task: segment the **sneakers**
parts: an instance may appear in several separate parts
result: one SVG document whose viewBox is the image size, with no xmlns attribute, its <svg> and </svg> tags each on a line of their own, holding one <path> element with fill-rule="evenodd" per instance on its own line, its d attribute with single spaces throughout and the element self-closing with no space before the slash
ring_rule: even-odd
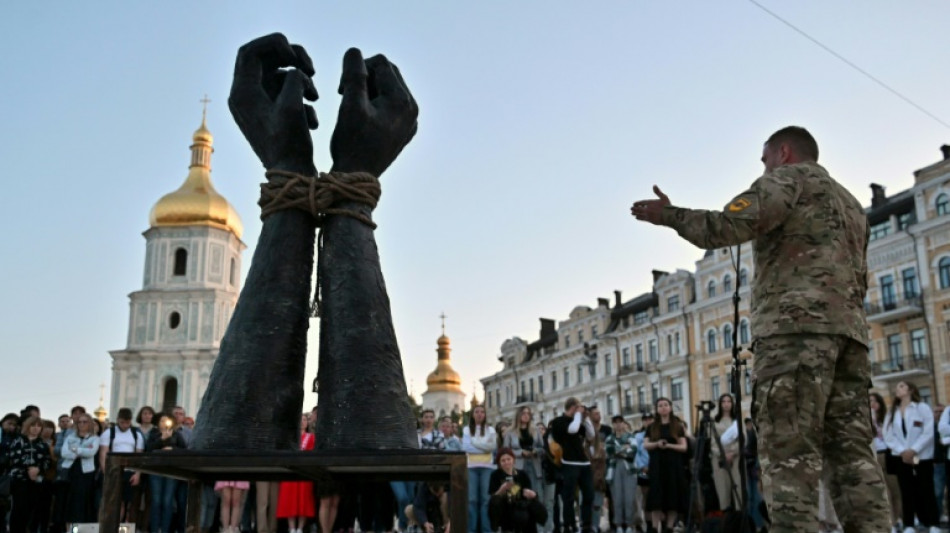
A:
<svg viewBox="0 0 950 533">
<path fill-rule="evenodd" d="M 935 526 L 931 526 L 929 529 L 929 533 L 941 533 L 942 530 L 939 527 Z"/>
<path fill-rule="evenodd" d="M 908 527 L 904 529 L 903 533 L 916 533 L 916 529 L 913 527 Z"/>
</svg>

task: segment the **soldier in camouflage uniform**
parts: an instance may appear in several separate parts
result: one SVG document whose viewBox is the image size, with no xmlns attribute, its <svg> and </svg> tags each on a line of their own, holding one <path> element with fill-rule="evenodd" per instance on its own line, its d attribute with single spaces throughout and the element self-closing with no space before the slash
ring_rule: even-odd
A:
<svg viewBox="0 0 950 533">
<path fill-rule="evenodd" d="M 752 288 L 752 331 L 755 337 L 754 386 L 752 415 L 759 428 L 760 453 L 766 502 L 769 506 L 773 533 L 818 532 L 818 484 L 824 465 L 835 507 L 845 532 L 888 532 L 890 528 L 883 474 L 870 447 L 872 435 L 867 388 L 870 381 L 867 328 L 863 304 L 867 286 L 866 252 L 869 228 L 862 205 L 817 163 L 818 145 L 805 129 L 792 126 L 774 133 L 765 144 L 762 158 L 766 173 L 718 212 L 674 207 L 658 187 L 653 188 L 659 199 L 637 201 L 630 210 L 637 219 L 673 228 L 686 240 L 706 250 L 753 241 L 755 272 Z"/>
</svg>

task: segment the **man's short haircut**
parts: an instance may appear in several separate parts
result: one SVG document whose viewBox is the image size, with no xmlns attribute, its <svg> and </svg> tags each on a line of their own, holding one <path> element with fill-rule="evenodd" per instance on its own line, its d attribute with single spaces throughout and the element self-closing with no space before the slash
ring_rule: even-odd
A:
<svg viewBox="0 0 950 533">
<path fill-rule="evenodd" d="M 118 410 L 117 417 L 116 415 L 117 420 L 131 421 L 133 417 L 132 410 L 127 407 L 123 407 Z"/>
<path fill-rule="evenodd" d="M 77 412 L 80 414 L 86 414 L 86 410 L 83 406 L 79 405 L 75 405 L 70 411 L 71 416 L 75 416 Z"/>
<path fill-rule="evenodd" d="M 57 418 L 57 422 L 58 421 L 65 417 L 65 418 L 69 418 L 71 417 L 67 414 L 62 414 Z"/>
<path fill-rule="evenodd" d="M 621 415 L 614 415 L 611 420 L 613 422 L 611 423 L 623 422 L 625 421 L 624 417 Z"/>
<path fill-rule="evenodd" d="M 429 408 L 425 408 L 421 410 L 420 414 L 420 418 L 426 414 L 427 413 L 432 413 L 434 417 L 435 415 L 435 413 L 433 409 Z"/>
<path fill-rule="evenodd" d="M 446 421 L 450 423 L 450 424 L 453 423 L 451 416 L 447 415 L 445 415 L 439 418 L 439 424 Z"/>
<path fill-rule="evenodd" d="M 788 126 L 777 131 L 770 136 L 766 142 L 769 147 L 773 149 L 782 144 L 786 144 L 800 157 L 806 160 L 817 162 L 819 153 L 817 142 L 811 134 L 804 128 L 797 126 Z"/>
<path fill-rule="evenodd" d="M 580 401 L 575 397 L 570 397 L 565 401 L 564 410 L 567 411 L 575 407 L 580 405 Z"/>
</svg>

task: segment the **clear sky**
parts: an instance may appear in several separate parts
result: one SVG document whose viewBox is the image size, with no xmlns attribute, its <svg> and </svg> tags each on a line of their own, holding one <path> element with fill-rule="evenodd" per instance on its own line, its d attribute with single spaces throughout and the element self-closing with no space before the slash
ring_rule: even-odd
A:
<svg viewBox="0 0 950 533">
<path fill-rule="evenodd" d="M 455 364 L 470 395 L 476 380 L 497 370 L 501 343 L 513 336 L 536 340 L 541 316 L 563 321 L 573 307 L 622 290 L 625 299 L 650 290 L 650 269 L 691 269 L 702 254 L 669 230 L 637 224 L 628 207 L 658 183 L 678 205 L 718 209 L 760 175 L 761 144 L 771 132 L 790 123 L 808 127 L 819 141 L 822 163 L 865 204 L 870 200 L 869 182 L 882 183 L 890 195 L 913 185 L 913 171 L 937 161 L 950 131 L 746 0 L 701 1 L 487 2 L 246 1 L 168 2 L 2 2 L 0 13 L 0 154 L 4 185 L 0 215 L 0 359 L 4 364 L 0 411 L 9 412 L 35 402 L 49 418 L 77 403 L 96 407 L 100 383 L 110 384 L 110 350 L 126 346 L 129 293 L 141 288 L 148 212 L 157 199 L 180 186 L 187 172 L 191 134 L 200 124 L 202 95 L 209 95 L 208 125 L 215 137 L 212 180 L 243 217 L 246 273 L 260 229 L 256 199 L 264 170 L 233 123 L 226 106 L 236 49 L 248 40 L 277 30 L 306 47 L 315 62 L 321 126 L 313 135 L 318 169 L 330 168 L 328 145 L 339 101 L 336 91 L 343 52 L 351 45 L 397 62 L 420 107 L 419 133 L 382 179 L 383 197 L 375 213 L 376 233 L 406 373 L 417 398 L 434 363 L 443 310 Z M 759 0 L 767 7 L 945 121 L 950 121 L 948 3 L 941 0 L 900 2 L 860 0 L 782 2 Z M 316 372 L 318 323 L 311 322 L 308 384 Z"/>
</svg>

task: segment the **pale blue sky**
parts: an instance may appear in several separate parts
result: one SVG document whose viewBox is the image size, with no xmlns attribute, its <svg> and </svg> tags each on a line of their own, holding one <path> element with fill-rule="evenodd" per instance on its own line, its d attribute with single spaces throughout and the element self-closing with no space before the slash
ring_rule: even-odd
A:
<svg viewBox="0 0 950 533">
<path fill-rule="evenodd" d="M 376 213 L 378 241 L 407 376 L 418 396 L 434 364 L 440 312 L 445 311 L 454 360 L 469 395 L 477 378 L 495 372 L 500 344 L 512 335 L 535 340 L 540 316 L 563 320 L 576 304 L 592 305 L 618 288 L 627 299 L 650 289 L 650 269 L 691 269 L 702 253 L 664 229 L 635 224 L 627 208 L 656 182 L 680 205 L 718 209 L 759 175 L 761 142 L 775 129 L 793 123 L 808 127 L 820 141 L 822 163 L 866 204 L 872 180 L 893 193 L 912 185 L 912 171 L 935 162 L 950 131 L 847 66 L 747 1 L 625 1 L 591 2 L 274 2 L 264 8 L 261 2 L 4 2 L 0 7 L 0 155 L 4 176 L 0 273 L 0 358 L 6 366 L 0 392 L 0 412 L 17 410 L 32 401 L 51 417 L 78 402 L 95 408 L 101 382 L 110 383 L 110 350 L 126 346 L 129 293 L 141 287 L 148 210 L 162 195 L 178 187 L 187 173 L 189 138 L 200 122 L 202 94 L 209 94 L 208 125 L 215 137 L 212 180 L 244 218 L 245 272 L 260 230 L 256 197 L 264 171 L 231 119 L 225 104 L 237 47 L 255 37 L 278 30 L 307 48 L 316 63 L 320 128 L 314 135 L 318 169 L 331 166 L 327 147 L 340 98 L 335 94 L 343 51 L 357 45 L 368 55 L 383 52 L 398 64 L 420 106 L 419 134 L 382 179 L 384 194 Z M 950 121 L 946 52 L 950 47 L 950 3 L 942 1 L 762 1 L 764 5 L 946 121 Z M 312 322 L 308 378 L 316 375 L 316 321 Z"/>
</svg>

